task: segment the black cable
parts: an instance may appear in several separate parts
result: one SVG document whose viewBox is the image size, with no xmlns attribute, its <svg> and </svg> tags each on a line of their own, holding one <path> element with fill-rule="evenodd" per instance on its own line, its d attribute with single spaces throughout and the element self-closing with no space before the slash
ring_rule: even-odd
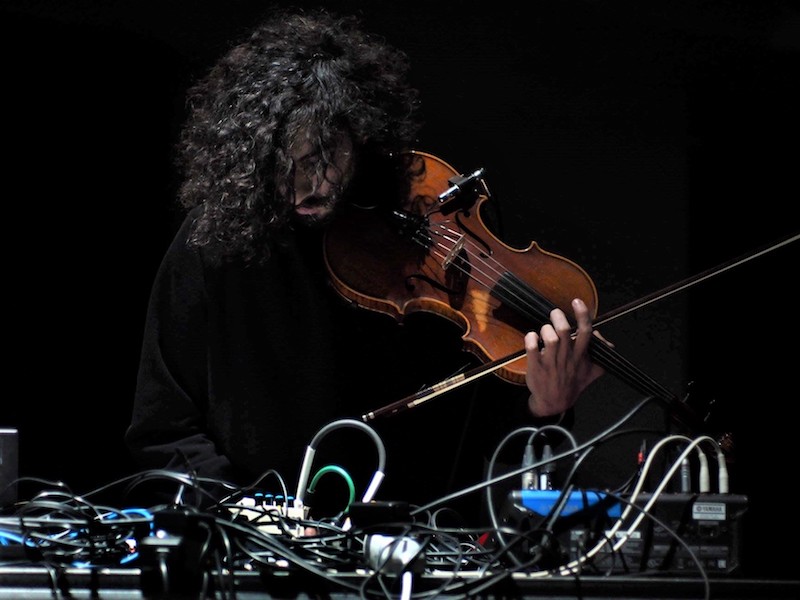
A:
<svg viewBox="0 0 800 600">
<path fill-rule="evenodd" d="M 437 506 L 442 505 L 466 495 L 482 490 L 487 487 L 500 483 L 515 476 L 519 476 L 531 468 L 527 466 L 509 472 L 505 474 L 462 489 L 442 497 L 411 511 L 411 516 L 427 511 Z M 569 452 L 561 453 L 553 456 L 552 461 L 556 461 L 568 458 L 577 452 L 603 441 L 606 436 L 613 432 L 638 413 L 646 405 L 659 399 L 654 396 L 647 396 L 631 410 L 604 431 Z M 540 465 L 534 463 L 533 468 Z"/>
</svg>

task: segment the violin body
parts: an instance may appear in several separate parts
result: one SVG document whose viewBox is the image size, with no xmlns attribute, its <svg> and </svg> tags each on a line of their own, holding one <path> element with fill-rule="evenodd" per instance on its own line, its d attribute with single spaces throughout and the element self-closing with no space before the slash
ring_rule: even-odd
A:
<svg viewBox="0 0 800 600">
<path fill-rule="evenodd" d="M 387 314 L 401 322 L 406 314 L 421 311 L 437 314 L 457 324 L 463 332 L 464 348 L 485 362 L 524 351 L 524 333 L 539 328 L 549 320 L 550 309 L 558 306 L 574 321 L 570 302 L 577 297 L 585 301 L 594 317 L 597 312 L 597 292 L 593 282 L 582 268 L 573 262 L 543 250 L 533 241 L 526 249 L 514 249 L 500 241 L 487 227 L 481 215 L 481 206 L 489 200 L 486 188 L 460 190 L 455 198 L 443 202 L 440 198 L 458 174 L 450 165 L 433 155 L 421 152 L 409 152 L 404 161 L 409 193 L 393 211 L 351 206 L 333 222 L 325 237 L 324 256 L 332 284 L 339 294 L 359 307 Z M 498 375 L 510 382 L 521 385 L 525 383 L 525 355 L 496 371 Z"/>
</svg>

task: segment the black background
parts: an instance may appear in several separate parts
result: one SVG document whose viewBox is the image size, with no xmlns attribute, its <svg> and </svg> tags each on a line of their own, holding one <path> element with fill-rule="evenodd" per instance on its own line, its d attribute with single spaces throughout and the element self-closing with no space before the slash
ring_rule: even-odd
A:
<svg viewBox="0 0 800 600">
<path fill-rule="evenodd" d="M 502 219 L 501 239 L 513 248 L 539 247 L 579 263 L 595 281 L 603 313 L 798 233 L 796 212 L 800 91 L 800 10 L 794 1 L 658 2 L 566 0 L 558 2 L 329 2 L 334 9 L 361 14 L 366 26 L 408 52 L 427 121 L 419 145 L 465 173 L 482 166 Z M 144 313 L 152 277 L 173 232 L 171 147 L 183 114 L 183 91 L 225 49 L 227 41 L 250 26 L 267 6 L 255 1 L 89 2 L 4 2 L 0 13 L 2 182 L 6 367 L 0 426 L 20 429 L 21 474 L 68 481 L 79 492 L 107 482 L 130 470 L 121 441 L 131 406 Z M 718 423 L 736 434 L 736 459 L 732 488 L 750 498 L 744 549 L 748 573 L 787 577 L 798 529 L 793 489 L 798 320 L 796 244 L 789 244 L 604 325 L 601 332 L 644 371 L 680 395 L 692 388 L 716 400 Z M 576 433 L 585 437 L 610 422 L 639 396 L 608 376 L 591 388 L 578 407 Z"/>
</svg>

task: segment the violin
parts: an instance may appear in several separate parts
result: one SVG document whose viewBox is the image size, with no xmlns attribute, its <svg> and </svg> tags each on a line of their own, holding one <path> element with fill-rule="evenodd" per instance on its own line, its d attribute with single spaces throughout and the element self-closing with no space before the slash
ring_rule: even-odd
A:
<svg viewBox="0 0 800 600">
<path fill-rule="evenodd" d="M 571 301 L 575 298 L 583 299 L 594 319 L 597 315 L 598 297 L 596 287 L 587 273 L 573 261 L 541 249 L 534 241 L 526 249 L 515 249 L 503 243 L 487 229 L 480 209 L 490 196 L 479 170 L 465 177 L 440 158 L 424 152 L 411 151 L 402 157 L 408 190 L 397 206 L 384 210 L 351 206 L 326 231 L 323 251 L 332 286 L 341 296 L 359 307 L 388 314 L 401 321 L 406 314 L 423 311 L 442 316 L 460 326 L 465 350 L 488 362 L 486 366 L 453 378 L 363 417 L 364 421 L 409 408 L 451 387 L 491 371 L 513 384 L 525 385 L 524 335 L 543 326 L 556 306 L 575 324 Z M 699 427 L 700 419 L 688 406 L 594 335 L 589 350 L 594 361 L 644 394 L 656 396 L 669 404 L 676 420 L 689 428 Z"/>
<path fill-rule="evenodd" d="M 467 195 L 443 203 L 438 197 L 449 188 L 448 180 L 459 174 L 443 160 L 422 152 L 412 152 L 407 168 L 410 183 L 409 198 L 387 216 L 375 210 L 353 208 L 326 232 L 324 255 L 333 286 L 340 294 L 358 306 L 388 314 L 400 321 L 406 314 L 422 311 L 442 316 L 460 326 L 466 350 L 483 361 L 507 355 L 520 349 L 525 332 L 549 320 L 549 312 L 556 305 L 569 312 L 571 299 L 581 297 L 596 317 L 597 292 L 592 281 L 583 269 L 572 261 L 543 251 L 534 242 L 527 250 L 514 250 L 490 233 L 481 216 L 481 206 L 489 197 L 481 194 L 473 203 Z M 525 358 L 502 367 L 497 374 L 508 381 L 517 384 L 525 384 Z"/>
</svg>

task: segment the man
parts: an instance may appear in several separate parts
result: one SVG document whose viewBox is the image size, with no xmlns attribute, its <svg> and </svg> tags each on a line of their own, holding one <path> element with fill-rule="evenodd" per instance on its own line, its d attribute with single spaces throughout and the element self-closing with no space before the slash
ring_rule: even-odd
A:
<svg viewBox="0 0 800 600">
<path fill-rule="evenodd" d="M 320 12 L 276 14 L 228 52 L 188 93 L 189 116 L 180 136 L 178 164 L 182 177 L 178 200 L 188 212 L 158 271 L 149 303 L 134 406 L 126 441 L 139 466 L 188 472 L 241 486 L 258 483 L 266 473 L 277 473 L 291 489 L 306 446 L 320 428 L 336 419 L 356 417 L 464 368 L 465 357 L 451 323 L 432 322 L 428 315 L 409 318 L 402 328 L 385 315 L 352 309 L 330 289 L 321 250 L 325 229 L 348 203 L 391 203 L 404 189 L 397 176 L 398 156 L 415 145 L 419 129 L 417 93 L 408 86 L 406 55 L 360 30 L 355 19 Z M 469 404 L 444 403 L 378 426 L 389 447 L 385 493 L 396 499 L 420 502 L 433 498 L 460 483 L 460 470 L 476 445 L 468 407 L 486 411 L 488 403 L 475 390 Z M 495 380 L 502 403 L 491 402 L 494 425 L 563 414 L 602 372 L 586 355 L 592 331 L 587 305 L 575 299 L 576 336 L 563 312 L 554 310 L 551 323 L 525 335 L 527 390 Z M 356 431 L 325 442 L 331 459 L 350 461 L 354 472 L 374 467 L 374 459 L 355 441 Z"/>
</svg>

